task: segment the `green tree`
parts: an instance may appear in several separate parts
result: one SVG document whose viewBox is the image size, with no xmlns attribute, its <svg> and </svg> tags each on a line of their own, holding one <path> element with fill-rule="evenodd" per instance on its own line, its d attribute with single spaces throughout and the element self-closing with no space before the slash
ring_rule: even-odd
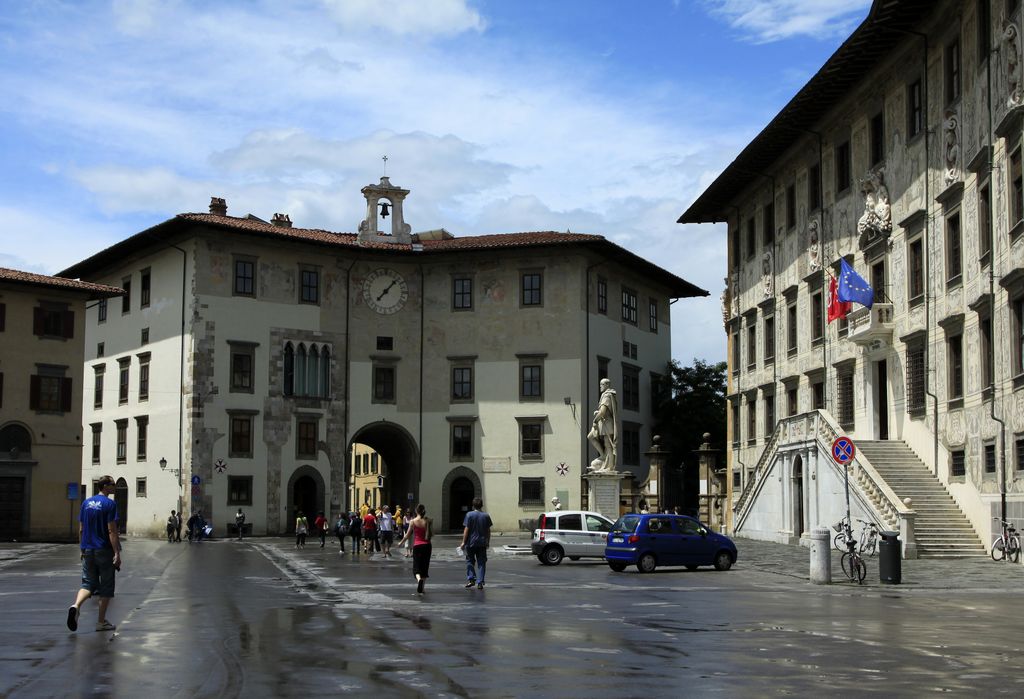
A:
<svg viewBox="0 0 1024 699">
<path fill-rule="evenodd" d="M 723 458 L 726 439 L 726 378 L 727 366 L 725 362 L 710 363 L 695 358 L 691 366 L 683 366 L 674 360 L 669 363 L 667 372 L 655 387 L 656 393 L 654 398 L 655 434 L 660 435 L 662 447 L 670 452 L 666 464 L 664 504 L 669 507 L 679 503 L 686 509 L 696 509 L 698 502 L 698 458 L 695 452 L 701 445 L 704 433 L 710 433 L 710 447 L 720 450 L 719 459 Z"/>
</svg>

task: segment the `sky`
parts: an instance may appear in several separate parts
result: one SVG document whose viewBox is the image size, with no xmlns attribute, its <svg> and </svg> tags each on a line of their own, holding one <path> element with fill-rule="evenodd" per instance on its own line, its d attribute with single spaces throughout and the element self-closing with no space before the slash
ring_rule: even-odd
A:
<svg viewBox="0 0 1024 699">
<path fill-rule="evenodd" d="M 445 228 L 456 236 L 546 230 L 599 234 L 712 293 L 708 298 L 677 300 L 672 308 L 672 355 L 682 363 L 725 360 L 720 298 L 726 266 L 725 226 L 676 224 L 677 218 L 813 75 L 867 14 L 869 0 L 274 0 L 0 0 L 0 259 L 0 266 L 51 275 L 179 212 L 206 212 L 211 195 L 227 199 L 229 215 L 288 213 L 295 226 L 354 233 L 366 211 L 360 188 L 387 174 L 393 183 L 411 190 L 404 213 L 414 232 Z"/>
</svg>

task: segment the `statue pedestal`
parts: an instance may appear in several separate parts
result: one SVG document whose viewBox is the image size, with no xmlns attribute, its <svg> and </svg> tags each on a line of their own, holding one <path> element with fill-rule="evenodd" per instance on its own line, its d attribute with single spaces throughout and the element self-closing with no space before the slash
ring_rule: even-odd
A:
<svg viewBox="0 0 1024 699">
<path fill-rule="evenodd" d="M 589 510 L 597 512 L 614 521 L 618 519 L 620 512 L 621 485 L 624 478 L 632 477 L 630 473 L 626 472 L 611 471 L 607 472 L 590 473 L 583 476 L 588 482 L 588 496 Z"/>
</svg>

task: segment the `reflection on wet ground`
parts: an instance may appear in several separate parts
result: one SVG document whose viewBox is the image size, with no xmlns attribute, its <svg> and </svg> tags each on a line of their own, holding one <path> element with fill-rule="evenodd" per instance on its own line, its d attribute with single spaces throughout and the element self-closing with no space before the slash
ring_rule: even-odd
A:
<svg viewBox="0 0 1024 699">
<path fill-rule="evenodd" d="M 730 572 L 668 570 L 652 575 L 613 573 L 601 564 L 567 564 L 552 569 L 523 556 L 490 561 L 487 590 L 463 589 L 465 565 L 451 557 L 435 560 L 425 596 L 415 596 L 409 561 L 343 557 L 329 550 L 296 552 L 282 541 L 262 540 L 242 543 L 214 541 L 190 547 L 131 540 L 110 616 L 119 625 L 116 634 L 92 632 L 96 608 L 83 609 L 81 631 L 71 634 L 63 627 L 65 610 L 77 586 L 77 556 L 73 547 L 52 547 L 5 569 L 0 608 L 16 633 L 0 639 L 0 696 L 83 696 L 178 697 L 305 696 L 328 692 L 372 693 L 382 697 L 559 697 L 816 695 L 845 690 L 907 697 L 933 691 L 1019 695 L 1024 686 L 1005 666 L 1019 655 L 1022 624 L 1010 610 L 1015 596 L 999 591 L 947 594 L 884 588 L 821 587 L 742 565 Z"/>
</svg>

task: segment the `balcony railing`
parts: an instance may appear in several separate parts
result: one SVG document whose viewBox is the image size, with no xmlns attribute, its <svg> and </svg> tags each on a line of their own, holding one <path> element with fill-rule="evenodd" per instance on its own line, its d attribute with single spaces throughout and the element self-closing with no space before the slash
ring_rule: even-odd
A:
<svg viewBox="0 0 1024 699">
<path fill-rule="evenodd" d="M 849 326 L 847 338 L 859 345 L 869 346 L 874 345 L 891 344 L 894 329 L 893 316 L 893 305 L 889 303 L 876 303 L 870 308 L 861 307 L 851 312 L 847 317 Z"/>
</svg>

